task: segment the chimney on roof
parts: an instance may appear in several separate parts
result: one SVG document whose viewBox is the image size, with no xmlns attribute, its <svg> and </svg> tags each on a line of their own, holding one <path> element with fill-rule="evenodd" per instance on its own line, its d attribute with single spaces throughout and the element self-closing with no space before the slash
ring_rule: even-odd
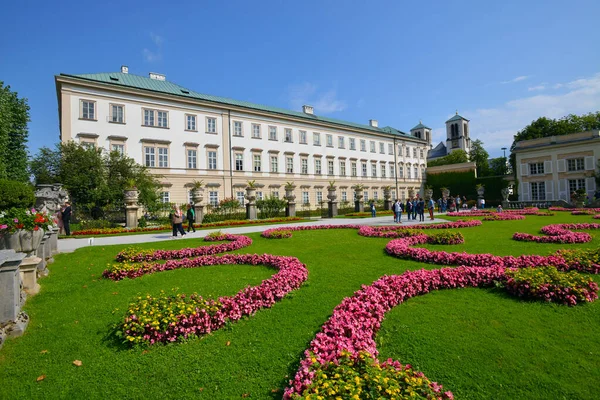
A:
<svg viewBox="0 0 600 400">
<path fill-rule="evenodd" d="M 121 73 L 128 74 L 128 66 L 124 65 L 122 65 L 121 68 Z"/>
<path fill-rule="evenodd" d="M 314 110 L 313 106 L 307 105 L 303 105 L 303 112 L 307 114 L 314 115 Z"/>
<path fill-rule="evenodd" d="M 165 81 L 166 80 L 166 76 L 163 74 L 156 73 L 150 72 L 149 74 L 149 78 L 152 79 L 161 81 Z"/>
<path fill-rule="evenodd" d="M 376 120 L 371 119 L 370 121 L 369 119 L 369 124 L 372 128 L 373 127 L 377 128 L 378 126 L 378 121 Z"/>
</svg>

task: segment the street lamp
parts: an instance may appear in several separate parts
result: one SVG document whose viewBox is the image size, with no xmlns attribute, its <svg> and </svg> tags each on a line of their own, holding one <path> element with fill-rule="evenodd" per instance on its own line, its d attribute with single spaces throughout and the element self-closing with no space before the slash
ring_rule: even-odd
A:
<svg viewBox="0 0 600 400">
<path fill-rule="evenodd" d="M 503 149 L 503 157 L 506 158 L 505 153 L 505 152 L 507 148 L 505 147 L 501 148 L 502 151 Z"/>
</svg>

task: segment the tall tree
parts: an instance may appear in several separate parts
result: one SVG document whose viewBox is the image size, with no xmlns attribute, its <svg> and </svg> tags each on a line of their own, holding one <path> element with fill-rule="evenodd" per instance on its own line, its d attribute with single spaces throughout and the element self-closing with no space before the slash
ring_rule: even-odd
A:
<svg viewBox="0 0 600 400">
<path fill-rule="evenodd" d="M 439 166 L 444 165 L 464 163 L 469 161 L 467 153 L 463 150 L 458 149 L 460 150 L 456 150 L 445 156 L 434 160 L 427 163 L 428 167 Z"/>
<path fill-rule="evenodd" d="M 27 103 L 27 99 L 18 97 L 17 93 L 10 90 L 10 86 L 4 86 L 4 82 L 0 81 L 0 178 L 4 178 L 22 182 L 28 182 L 28 171 L 27 169 L 28 157 L 26 146 L 28 137 L 29 107 Z"/>
<path fill-rule="evenodd" d="M 490 160 L 490 175 L 497 176 L 502 175 L 506 175 L 508 172 L 507 159 L 504 157 L 499 157 Z"/>
<path fill-rule="evenodd" d="M 484 149 L 482 140 L 478 139 L 472 142 L 470 151 L 469 156 L 469 160 L 476 163 L 477 176 L 481 177 L 489 175 L 489 165 L 488 163 L 489 153 Z"/>
</svg>

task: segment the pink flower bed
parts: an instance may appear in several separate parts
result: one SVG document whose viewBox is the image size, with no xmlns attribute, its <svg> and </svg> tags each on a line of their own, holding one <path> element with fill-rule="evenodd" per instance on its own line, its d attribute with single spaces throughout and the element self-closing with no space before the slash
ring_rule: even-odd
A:
<svg viewBox="0 0 600 400">
<path fill-rule="evenodd" d="M 588 210 L 576 210 L 571 212 L 571 215 L 595 215 L 596 213 L 596 211 L 590 209 Z"/>
<path fill-rule="evenodd" d="M 291 226 L 279 227 L 266 230 L 261 233 L 261 237 L 269 238 L 274 232 L 283 230 L 288 231 L 302 231 L 317 230 L 340 229 L 358 229 L 363 225 L 351 224 L 347 224 L 343 225 L 331 225 L 309 226 Z"/>
<path fill-rule="evenodd" d="M 152 273 L 177 268 L 191 268 L 214 265 L 238 264 L 263 265 L 278 269 L 277 273 L 257 286 L 244 288 L 234 296 L 228 297 L 220 297 L 217 303 L 211 303 L 212 308 L 218 307 L 210 312 L 204 309 L 196 309 L 177 316 L 177 323 L 170 324 L 166 330 L 160 330 L 148 323 L 142 332 L 128 330 L 123 333 L 127 336 L 134 337 L 141 336 L 144 343 L 151 344 L 169 342 L 187 338 L 188 336 L 205 334 L 223 327 L 226 323 L 237 321 L 243 317 L 252 315 L 257 311 L 263 308 L 269 308 L 293 290 L 298 289 L 307 278 L 308 272 L 304 264 L 294 257 L 273 256 L 268 254 L 258 255 L 245 255 L 230 254 L 219 256 L 205 256 L 194 259 L 172 260 L 164 264 L 155 264 Z M 137 318 L 135 312 L 125 317 L 124 324 L 136 323 Z M 119 277 L 109 277 L 114 280 Z M 132 278 L 140 275 L 128 276 Z"/>
<path fill-rule="evenodd" d="M 410 298 L 428 293 L 434 290 L 469 287 L 492 287 L 495 281 L 505 280 L 505 270 L 502 266 L 490 267 L 464 267 L 430 270 L 408 271 L 401 275 L 385 276 L 379 279 L 369 286 L 364 286 L 352 296 L 346 298 L 335 308 L 331 317 L 324 324 L 305 352 L 305 358 L 301 361 L 299 369 L 284 394 L 285 399 L 291 398 L 293 394 L 301 394 L 314 378 L 314 371 L 311 367 L 314 361 L 323 364 L 330 362 L 337 362 L 347 352 L 356 358 L 362 350 L 376 357 L 378 353 L 375 338 L 386 312 Z M 452 394 L 447 392 L 447 398 L 453 398 Z"/>
<path fill-rule="evenodd" d="M 541 232 L 548 236 L 540 236 L 524 233 L 514 233 L 513 238 L 514 240 L 525 241 L 531 241 L 541 243 L 583 243 L 591 241 L 593 237 L 589 234 L 584 232 L 573 232 L 573 230 L 585 230 L 600 229 L 600 224 L 592 223 L 573 223 L 571 224 L 554 224 L 545 226 L 541 228 Z"/>
<path fill-rule="evenodd" d="M 486 221 L 494 221 L 515 220 L 522 220 L 526 218 L 524 217 L 526 216 L 512 213 L 492 213 L 484 218 L 483 220 Z"/>
<path fill-rule="evenodd" d="M 600 208 L 575 208 L 555 207 L 550 207 L 549 210 L 551 211 L 570 212 L 572 213 L 576 211 L 585 211 L 583 212 L 589 211 L 595 213 L 600 213 Z"/>
<path fill-rule="evenodd" d="M 178 250 L 159 250 L 141 251 L 134 249 L 126 249 L 117 254 L 116 259 L 119 262 L 139 262 L 160 260 L 177 259 L 217 254 L 250 246 L 253 242 L 249 237 L 241 235 L 224 234 L 220 236 L 208 236 L 203 239 L 206 241 L 229 241 L 229 243 L 218 244 L 193 248 L 186 248 Z"/>
</svg>

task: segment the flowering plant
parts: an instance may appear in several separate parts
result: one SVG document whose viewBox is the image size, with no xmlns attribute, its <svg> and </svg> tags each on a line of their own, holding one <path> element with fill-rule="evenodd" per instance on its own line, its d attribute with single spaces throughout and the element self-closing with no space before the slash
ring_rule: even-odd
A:
<svg viewBox="0 0 600 400">
<path fill-rule="evenodd" d="M 20 229 L 32 231 L 36 231 L 40 229 L 50 229 L 53 225 L 53 219 L 45 212 L 38 211 L 34 209 L 22 209 L 12 208 L 8 210 L 0 212 L 0 233 L 12 233 Z"/>
<path fill-rule="evenodd" d="M 283 229 L 271 229 L 273 230 L 269 230 L 268 234 L 264 235 L 263 236 L 263 237 L 273 239 L 278 239 L 291 238 L 292 234 L 291 230 Z"/>
<path fill-rule="evenodd" d="M 321 364 L 315 361 L 309 368 L 315 374 L 311 384 L 307 386 L 301 394 L 292 394 L 289 398 L 296 399 L 318 397 L 326 398 L 365 399 L 406 398 L 411 397 L 427 399 L 453 399 L 451 392 L 441 393 L 442 386 L 430 381 L 423 373 L 413 370 L 411 365 L 404 365 L 390 359 L 380 364 L 372 355 L 365 351 L 361 351 L 356 358 L 351 353 L 343 351 L 337 362 L 328 362 Z"/>
<path fill-rule="evenodd" d="M 584 232 L 573 232 L 573 230 L 585 230 L 600 229 L 600 224 L 592 223 L 574 223 L 570 224 L 553 224 L 544 226 L 539 230 L 547 236 L 538 236 L 530 234 L 517 232 L 513 234 L 513 239 L 520 241 L 531 241 L 541 243 L 583 243 L 591 241 L 593 237 L 589 234 Z"/>
<path fill-rule="evenodd" d="M 492 213 L 482 219 L 485 221 L 494 221 L 513 220 L 521 220 L 525 219 L 525 216 L 523 215 L 507 213 Z"/>
<path fill-rule="evenodd" d="M 574 271 L 568 272 L 560 272 L 555 268 L 551 266 L 537 268 L 507 269 L 506 274 L 507 279 L 504 285 L 509 293 L 522 297 L 534 298 L 543 300 L 547 302 L 556 302 L 571 306 L 575 305 L 579 302 L 592 302 L 598 298 L 598 284 L 593 281 L 590 277 L 586 277 Z"/>
</svg>

